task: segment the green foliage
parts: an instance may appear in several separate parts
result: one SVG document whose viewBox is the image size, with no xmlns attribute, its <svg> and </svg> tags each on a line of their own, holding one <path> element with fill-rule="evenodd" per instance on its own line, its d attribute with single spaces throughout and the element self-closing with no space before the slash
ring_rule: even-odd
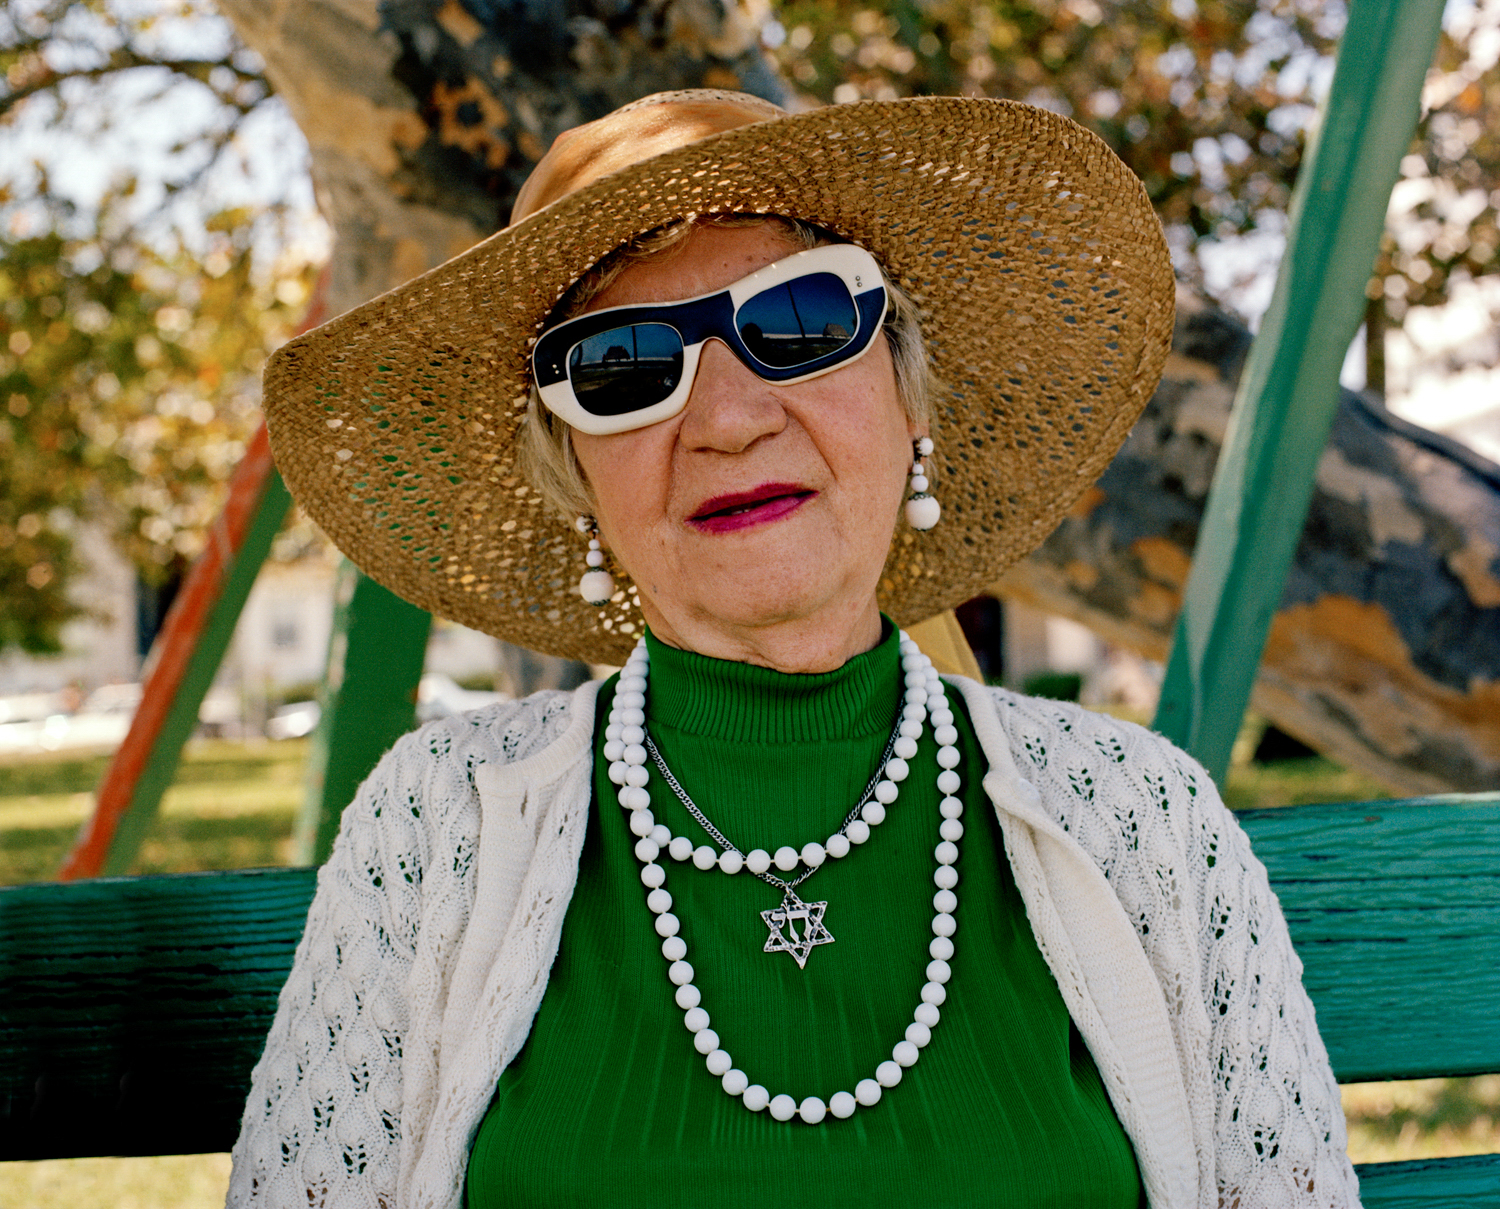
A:
<svg viewBox="0 0 1500 1209">
<path fill-rule="evenodd" d="M 1205 242 L 1279 226 L 1344 24 L 1344 6 L 1306 0 L 964 0 L 782 0 L 777 13 L 788 33 L 775 54 L 787 75 L 821 102 L 931 94 L 983 95 L 1028 101 L 1067 114 L 1099 133 L 1144 181 L 1177 252 L 1178 271 L 1200 287 L 1205 283 L 1195 253 Z M 1378 271 L 1379 291 L 1397 302 L 1391 316 L 1398 320 L 1406 302 L 1441 302 L 1448 272 L 1494 273 L 1499 189 L 1492 193 L 1500 165 L 1500 78 L 1481 19 L 1451 21 L 1428 94 L 1437 103 L 1420 126 L 1408 175 L 1433 178 L 1415 214 L 1421 222 L 1390 248 Z"/>
<path fill-rule="evenodd" d="M 0 621 L 0 648 L 13 645 L 29 651 L 57 650 L 61 625 L 79 611 L 66 592 L 77 567 L 74 542 L 81 524 L 101 524 L 150 581 L 181 567 L 201 550 L 206 527 L 223 502 L 222 485 L 233 471 L 258 420 L 259 374 L 267 351 L 299 313 L 307 290 L 306 273 L 263 283 L 252 272 L 248 225 L 240 213 L 217 216 L 206 255 L 164 254 L 140 243 L 103 251 L 100 238 L 70 239 L 55 229 L 28 237 L 0 238 Z"/>
</svg>

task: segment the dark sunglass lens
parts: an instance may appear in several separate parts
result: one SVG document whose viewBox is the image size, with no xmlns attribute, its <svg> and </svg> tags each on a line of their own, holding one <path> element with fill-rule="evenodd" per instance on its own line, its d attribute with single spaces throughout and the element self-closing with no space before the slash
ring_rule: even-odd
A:
<svg viewBox="0 0 1500 1209">
<path fill-rule="evenodd" d="M 585 411 L 597 416 L 616 416 L 648 408 L 668 398 L 682 377 L 683 345 L 679 333 L 667 324 L 643 323 L 614 328 L 589 337 L 574 346 L 569 355 L 568 375 L 576 398 Z"/>
<path fill-rule="evenodd" d="M 787 368 L 809 363 L 835 352 L 850 342 L 858 325 L 854 302 L 842 279 L 831 273 L 816 273 L 768 289 L 747 300 L 737 311 L 736 322 L 741 338 L 753 356 L 768 367 Z"/>
</svg>

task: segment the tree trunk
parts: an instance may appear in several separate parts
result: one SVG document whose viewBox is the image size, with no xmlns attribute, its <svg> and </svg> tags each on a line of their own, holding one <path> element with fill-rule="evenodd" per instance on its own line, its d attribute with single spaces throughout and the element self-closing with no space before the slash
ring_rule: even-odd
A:
<svg viewBox="0 0 1500 1209">
<path fill-rule="evenodd" d="M 490 0 L 313 0 L 291 5 L 264 0 L 220 0 L 241 35 L 266 61 L 268 75 L 308 138 L 319 201 L 336 234 L 330 303 L 344 310 L 433 266 L 505 224 L 518 185 L 559 132 L 651 91 L 694 86 L 739 88 L 781 101 L 782 87 L 758 49 L 759 28 L 769 11 L 763 0 L 519 0 L 502 9 Z M 1493 788 L 1500 780 L 1500 470 L 1347 394 L 1321 465 L 1308 525 L 1271 634 L 1254 701 L 1279 726 L 1401 791 Z M 1161 659 L 1165 654 L 1249 334 L 1212 309 L 1185 301 L 1167 377 L 1124 450 L 1094 491 L 1037 554 L 1006 577 L 998 590 L 1083 622 L 1110 639 Z"/>
<path fill-rule="evenodd" d="M 1446 438 L 1395 418 L 1377 405 L 1345 391 L 1320 465 L 1308 519 L 1271 632 L 1252 702 L 1281 728 L 1399 792 L 1478 791 L 1500 785 L 1500 468 Z M 1159 659 L 1165 658 L 1235 388 L 1251 336 L 1241 326 L 1201 302 L 1180 297 L 1178 324 L 1164 381 L 1128 441 L 1099 484 L 1035 555 L 1006 575 L 996 592 L 1080 621 L 1106 638 Z"/>
</svg>

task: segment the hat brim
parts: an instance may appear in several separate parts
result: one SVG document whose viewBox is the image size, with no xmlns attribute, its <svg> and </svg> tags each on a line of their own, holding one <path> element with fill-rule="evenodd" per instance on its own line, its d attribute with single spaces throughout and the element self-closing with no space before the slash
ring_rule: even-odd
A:
<svg viewBox="0 0 1500 1209">
<path fill-rule="evenodd" d="M 265 408 L 278 466 L 295 498 L 360 570 L 422 609 L 534 650 L 599 663 L 622 663 L 642 630 L 638 603 L 628 587 L 602 610 L 577 594 L 583 546 L 569 522 L 549 509 L 516 468 L 516 436 L 527 407 L 529 346 L 565 290 L 597 261 L 637 235 L 683 217 L 728 212 L 780 214 L 815 222 L 870 250 L 915 301 L 941 389 L 932 401 L 933 459 L 944 520 L 922 535 L 899 525 L 878 591 L 880 606 L 901 624 L 914 623 L 973 596 L 1040 544 L 1113 457 L 1158 382 L 1172 333 L 1174 281 L 1163 234 L 1142 185 L 1098 137 L 1059 115 L 1010 101 L 919 98 L 831 107 L 740 127 L 625 168 L 578 190 L 443 265 L 287 344 L 273 356 L 266 372 Z"/>
</svg>

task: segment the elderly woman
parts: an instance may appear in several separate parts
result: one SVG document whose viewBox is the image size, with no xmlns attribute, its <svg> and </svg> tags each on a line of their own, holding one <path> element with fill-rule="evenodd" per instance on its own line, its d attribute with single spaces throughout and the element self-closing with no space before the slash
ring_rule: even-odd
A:
<svg viewBox="0 0 1500 1209">
<path fill-rule="evenodd" d="M 1160 231 L 1139 184 L 1095 137 L 1055 115 L 1011 103 L 948 99 L 844 106 L 795 116 L 738 93 L 653 96 L 559 139 L 523 190 L 512 225 L 453 262 L 287 346 L 268 373 L 267 404 L 280 466 L 301 502 L 366 572 L 423 607 L 541 650 L 624 665 L 618 677 L 429 725 L 395 745 L 348 808 L 253 1083 L 235 1159 L 230 1204 L 361 1206 L 693 1205 L 1356 1206 L 1337 1090 L 1266 875 L 1201 768 L 1139 727 L 938 674 L 894 622 L 920 620 L 973 594 L 1037 544 L 1109 461 L 1156 383 L 1171 331 L 1173 280 Z"/>
</svg>

